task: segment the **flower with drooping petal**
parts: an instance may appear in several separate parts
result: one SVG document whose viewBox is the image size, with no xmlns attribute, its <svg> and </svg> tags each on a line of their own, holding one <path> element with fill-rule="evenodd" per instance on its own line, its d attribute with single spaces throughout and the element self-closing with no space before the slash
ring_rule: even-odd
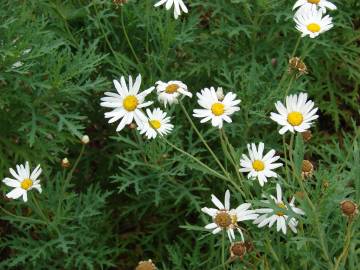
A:
<svg viewBox="0 0 360 270">
<path fill-rule="evenodd" d="M 334 4 L 329 1 L 325 0 L 298 0 L 293 7 L 293 10 L 299 8 L 298 11 L 302 9 L 305 9 L 318 8 L 324 13 L 326 13 L 326 9 L 332 10 L 336 10 L 337 8 Z"/>
<path fill-rule="evenodd" d="M 170 123 L 170 117 L 167 117 L 167 116 L 166 112 L 164 112 L 159 108 L 155 108 L 152 112 L 149 108 L 146 111 L 148 118 L 146 122 L 141 126 L 138 127 L 139 131 L 140 129 L 140 134 L 145 134 L 145 136 L 149 139 L 155 139 L 158 134 L 162 136 L 165 135 L 169 134 L 172 130 L 174 126 Z"/>
<path fill-rule="evenodd" d="M 175 81 L 164 82 L 160 81 L 156 82 L 156 88 L 158 95 L 158 99 L 161 103 L 165 104 L 164 105 L 166 109 L 167 104 L 172 105 L 172 104 L 176 104 L 178 103 L 178 99 L 182 96 L 187 96 L 191 98 L 193 94 L 189 92 L 187 87 L 183 82 L 174 80 Z"/>
<path fill-rule="evenodd" d="M 153 91 L 154 87 L 152 87 L 139 93 L 141 82 L 141 75 L 138 75 L 136 79 L 134 84 L 131 76 L 129 76 L 129 85 L 127 86 L 124 76 L 121 77 L 120 81 L 114 80 L 113 82 L 118 93 L 109 92 L 105 92 L 105 97 L 101 98 L 101 106 L 114 109 L 110 112 L 105 112 L 105 118 L 110 118 L 109 123 L 112 123 L 120 120 L 120 122 L 116 130 L 116 131 L 120 131 L 127 125 L 131 124 L 134 119 L 136 123 L 139 127 L 146 120 L 146 116 L 141 109 L 147 107 L 153 103 L 152 101 L 144 102 L 145 97 Z"/>
<path fill-rule="evenodd" d="M 258 147 L 258 149 L 254 143 L 247 145 L 249 157 L 243 154 L 240 163 L 241 167 L 240 172 L 248 172 L 248 178 L 256 179 L 257 178 L 261 187 L 267 182 L 267 178 L 272 177 L 278 178 L 277 175 L 273 170 L 284 165 L 281 163 L 275 163 L 281 156 L 275 156 L 275 150 L 271 150 L 263 156 L 264 147 L 264 143 L 260 142 Z"/>
<path fill-rule="evenodd" d="M 244 238 L 242 232 L 238 224 L 238 222 L 249 220 L 255 220 L 258 216 L 255 210 L 247 210 L 251 207 L 251 203 L 244 203 L 240 205 L 235 209 L 230 209 L 230 192 L 228 189 L 225 193 L 225 199 L 224 204 L 215 196 L 211 194 L 211 199 L 214 204 L 217 208 L 209 208 L 205 207 L 200 210 L 205 213 L 212 217 L 212 222 L 204 227 L 207 229 L 212 230 L 212 234 L 216 234 L 223 230 L 226 230 L 228 236 L 231 241 L 235 240 L 235 235 L 234 230 L 236 229 L 240 234 L 243 242 Z"/>
<path fill-rule="evenodd" d="M 224 96 L 223 100 L 219 100 L 218 96 L 213 86 L 210 89 L 208 88 L 201 90 L 201 93 L 197 93 L 198 100 L 198 104 L 205 109 L 195 109 L 193 115 L 195 117 L 200 118 L 204 118 L 199 122 L 203 123 L 207 122 L 211 120 L 211 124 L 215 127 L 222 128 L 223 124 L 223 121 L 230 123 L 232 122 L 230 116 L 235 112 L 240 110 L 240 106 L 235 106 L 242 102 L 238 99 L 236 99 L 236 94 L 229 92 Z"/>
<path fill-rule="evenodd" d="M 305 215 L 304 211 L 294 205 L 295 198 L 293 197 L 290 203 L 287 205 L 283 202 L 282 191 L 281 187 L 278 183 L 276 186 L 277 194 L 276 198 L 272 195 L 270 196 L 273 201 L 271 203 L 268 199 L 262 202 L 269 205 L 276 204 L 277 209 L 271 208 L 272 207 L 256 209 L 256 213 L 261 214 L 254 222 L 254 224 L 257 224 L 259 228 L 263 227 L 267 225 L 271 227 L 276 223 L 278 233 L 281 230 L 283 234 L 287 234 L 287 225 L 295 233 L 297 233 L 297 229 L 298 221 L 294 217 L 288 218 L 290 217 L 286 214 L 288 210 L 289 211 L 288 207 L 295 213 L 301 215 Z"/>
<path fill-rule="evenodd" d="M 323 12 L 314 8 L 308 9 L 300 9 L 295 13 L 294 20 L 296 23 L 296 29 L 302 33 L 302 37 L 309 35 L 310 38 L 314 38 L 323 33 L 327 31 L 333 27 L 332 19 L 329 15 L 323 16 Z"/>
<path fill-rule="evenodd" d="M 161 0 L 154 5 L 156 7 L 157 7 L 161 5 L 165 5 L 165 7 L 168 11 L 174 4 L 174 16 L 176 20 L 180 14 L 181 16 L 181 11 L 185 13 L 188 13 L 188 10 L 186 6 L 183 1 L 184 0 Z"/>
<path fill-rule="evenodd" d="M 38 178 L 42 171 L 39 164 L 31 173 L 30 171 L 30 167 L 28 162 L 26 160 L 25 166 L 21 164 L 22 165 L 16 165 L 16 171 L 11 168 L 9 169 L 10 173 L 14 178 L 6 178 L 1 181 L 7 185 L 7 186 L 15 188 L 13 190 L 6 194 L 6 197 L 13 199 L 17 199 L 22 196 L 25 203 L 28 199 L 27 192 L 35 188 L 37 190 L 41 193 L 42 189 L 40 184 L 40 180 Z"/>
<path fill-rule="evenodd" d="M 312 124 L 314 120 L 318 118 L 318 115 L 316 115 L 318 108 L 314 108 L 314 102 L 307 99 L 308 97 L 306 93 L 301 93 L 298 95 L 291 95 L 286 97 L 286 108 L 281 101 L 275 102 L 275 107 L 279 113 L 273 113 L 272 111 L 270 118 L 277 123 L 283 127 L 278 131 L 281 135 L 288 131 L 294 133 L 295 131 L 300 132 L 304 132 L 308 130 Z"/>
</svg>

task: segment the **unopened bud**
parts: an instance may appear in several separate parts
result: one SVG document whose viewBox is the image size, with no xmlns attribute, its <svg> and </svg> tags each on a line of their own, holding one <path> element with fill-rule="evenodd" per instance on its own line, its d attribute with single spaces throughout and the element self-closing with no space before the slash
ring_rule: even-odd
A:
<svg viewBox="0 0 360 270">
<path fill-rule="evenodd" d="M 87 144 L 90 142 L 90 139 L 88 135 L 84 135 L 81 140 L 82 143 L 86 145 Z"/>
<path fill-rule="evenodd" d="M 357 213 L 358 215 L 358 208 L 357 204 L 356 204 L 350 200 L 345 200 L 340 203 L 340 206 L 343 214 L 349 217 L 354 217 Z"/>
<path fill-rule="evenodd" d="M 306 130 L 308 131 L 305 131 L 301 133 L 304 141 L 306 142 L 310 141 L 310 140 L 312 137 L 312 132 L 310 130 Z"/>
<path fill-rule="evenodd" d="M 70 163 L 68 159 L 66 158 L 64 158 L 63 160 L 62 158 L 61 165 L 63 168 L 69 168 L 70 167 Z"/>
<path fill-rule="evenodd" d="M 216 93 L 216 95 L 219 101 L 222 101 L 224 98 L 224 93 L 222 87 L 218 87 Z"/>
<path fill-rule="evenodd" d="M 154 270 L 158 269 L 156 267 L 153 263 L 151 259 L 147 260 L 149 261 L 140 261 L 138 265 L 135 269 L 136 270 Z"/>
</svg>

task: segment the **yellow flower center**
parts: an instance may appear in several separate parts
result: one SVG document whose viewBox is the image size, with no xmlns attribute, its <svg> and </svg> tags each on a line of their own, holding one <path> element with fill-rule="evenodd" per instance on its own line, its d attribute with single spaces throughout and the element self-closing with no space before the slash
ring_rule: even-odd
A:
<svg viewBox="0 0 360 270">
<path fill-rule="evenodd" d="M 177 92 L 177 91 L 179 87 L 177 84 L 171 84 L 167 86 L 165 90 L 165 92 L 169 94 L 173 94 L 173 93 Z"/>
<path fill-rule="evenodd" d="M 254 160 L 252 164 L 254 170 L 257 171 L 263 171 L 265 167 L 265 166 L 264 162 L 260 160 Z"/>
<path fill-rule="evenodd" d="M 211 108 L 212 113 L 216 116 L 219 116 L 223 114 L 224 112 L 224 105 L 221 103 L 214 103 Z"/>
<path fill-rule="evenodd" d="M 28 178 L 24 179 L 21 183 L 21 188 L 25 190 L 27 190 L 33 185 L 33 181 L 31 179 Z"/>
<path fill-rule="evenodd" d="M 307 29 L 312 32 L 315 33 L 315 32 L 319 32 L 321 29 L 320 25 L 316 23 L 311 23 L 307 25 Z"/>
<path fill-rule="evenodd" d="M 321 1 L 319 0 L 307 0 L 309 3 L 313 4 L 317 4 Z"/>
<path fill-rule="evenodd" d="M 285 204 L 281 202 L 282 203 L 278 203 L 277 205 L 278 207 L 283 209 L 287 209 L 286 205 Z M 285 213 L 281 211 L 278 211 L 277 210 L 276 215 L 280 216 L 284 216 L 285 214 Z"/>
<path fill-rule="evenodd" d="M 123 107 L 128 111 L 133 111 L 137 108 L 138 104 L 138 100 L 135 96 L 131 95 L 127 96 L 123 101 Z"/>
<path fill-rule="evenodd" d="M 157 129 L 159 129 L 161 126 L 161 122 L 157 120 L 149 120 L 149 124 L 152 128 Z"/>
<path fill-rule="evenodd" d="M 303 121 L 303 115 L 299 112 L 294 111 L 294 112 L 289 113 L 287 119 L 289 123 L 293 126 L 297 126 L 301 125 L 301 124 Z"/>
<path fill-rule="evenodd" d="M 223 211 L 221 211 L 215 216 L 214 221 L 219 227 L 223 228 L 227 228 L 231 225 L 235 225 L 237 221 L 237 216 L 235 215 L 231 215 L 227 212 Z"/>
</svg>

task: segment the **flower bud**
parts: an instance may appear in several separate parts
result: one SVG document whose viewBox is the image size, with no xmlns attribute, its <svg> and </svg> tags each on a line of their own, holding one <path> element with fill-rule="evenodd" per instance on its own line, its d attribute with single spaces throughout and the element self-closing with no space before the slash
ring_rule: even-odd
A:
<svg viewBox="0 0 360 270">
<path fill-rule="evenodd" d="M 357 213 L 358 215 L 358 208 L 357 204 L 353 202 L 350 200 L 344 200 L 340 203 L 340 207 L 342 211 L 342 212 L 345 216 L 352 217 L 354 217 Z"/>
<path fill-rule="evenodd" d="M 216 93 L 216 95 L 219 101 L 222 101 L 224 98 L 224 93 L 222 87 L 218 87 Z"/>
<path fill-rule="evenodd" d="M 305 131 L 301 133 L 304 141 L 306 142 L 310 141 L 310 140 L 312 137 L 312 132 L 310 130 L 306 130 L 308 131 Z"/>
<path fill-rule="evenodd" d="M 302 170 L 301 175 L 303 179 L 307 178 L 312 176 L 314 169 L 314 167 L 312 163 L 308 160 L 303 160 L 302 165 Z"/>
<path fill-rule="evenodd" d="M 151 259 L 147 260 L 149 261 L 140 261 L 138 265 L 135 269 L 136 270 L 155 270 L 157 269 L 155 265 L 153 264 Z"/>
<path fill-rule="evenodd" d="M 65 169 L 70 167 L 70 163 L 68 159 L 67 158 L 63 158 L 65 159 L 62 159 L 61 164 L 61 166 Z"/>
<path fill-rule="evenodd" d="M 84 135 L 81 140 L 81 143 L 85 145 L 89 143 L 90 141 L 90 139 L 88 135 Z"/>
</svg>

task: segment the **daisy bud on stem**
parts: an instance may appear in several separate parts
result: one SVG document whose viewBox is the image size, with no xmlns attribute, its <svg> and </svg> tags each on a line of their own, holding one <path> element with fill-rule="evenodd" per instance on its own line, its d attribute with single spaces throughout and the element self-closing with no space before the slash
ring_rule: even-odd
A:
<svg viewBox="0 0 360 270">
<path fill-rule="evenodd" d="M 90 139 L 88 135 L 84 135 L 81 140 L 81 143 L 85 145 L 89 143 L 90 141 Z"/>
<path fill-rule="evenodd" d="M 71 164 L 70 163 L 68 159 L 67 158 L 63 158 L 65 159 L 62 159 L 61 164 L 62 168 L 67 169 L 65 168 L 69 168 Z"/>
<path fill-rule="evenodd" d="M 135 269 L 136 270 L 155 270 L 157 269 L 155 265 L 155 263 L 154 265 L 151 259 L 147 260 L 149 261 L 140 261 L 138 265 Z"/>
<path fill-rule="evenodd" d="M 340 207 L 341 209 L 343 214 L 348 217 L 351 218 L 358 214 L 358 208 L 357 204 L 353 202 L 350 200 L 344 200 L 340 203 Z"/>
<path fill-rule="evenodd" d="M 314 167 L 312 163 L 308 160 L 303 160 L 302 165 L 302 171 L 301 173 L 302 179 L 306 180 L 305 179 L 312 176 L 314 169 Z"/>
</svg>

